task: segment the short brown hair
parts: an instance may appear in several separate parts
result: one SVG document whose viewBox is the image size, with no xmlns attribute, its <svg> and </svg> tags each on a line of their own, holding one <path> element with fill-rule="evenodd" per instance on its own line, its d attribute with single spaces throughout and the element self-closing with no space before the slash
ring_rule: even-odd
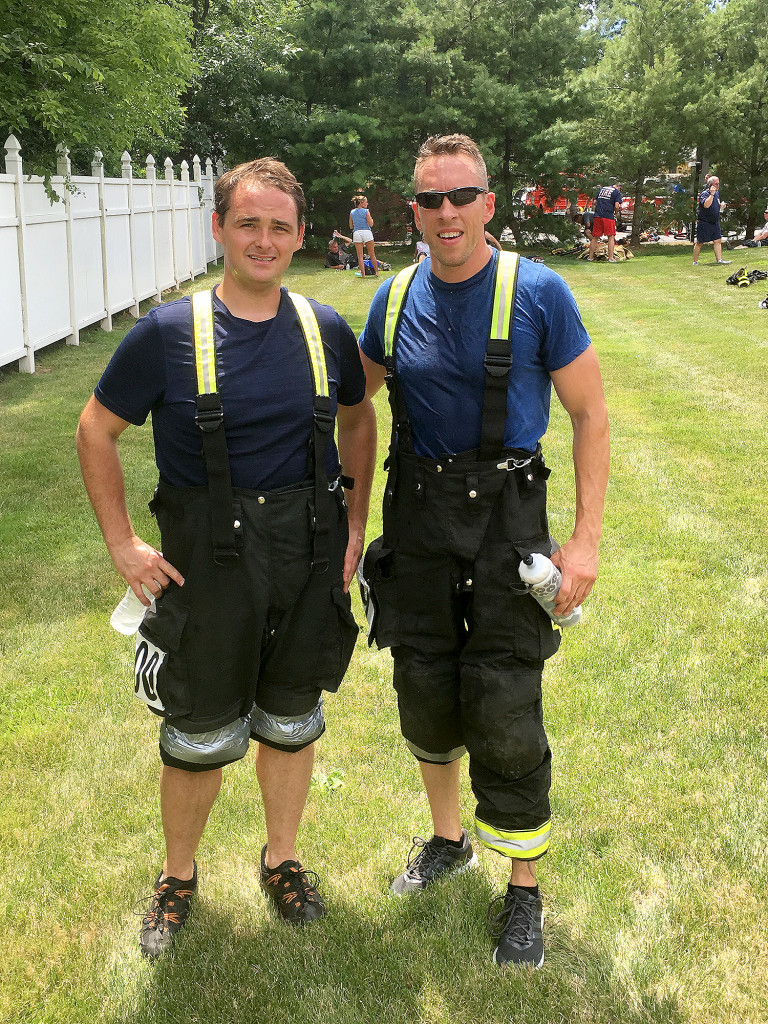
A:
<svg viewBox="0 0 768 1024">
<path fill-rule="evenodd" d="M 290 196 L 296 207 L 298 227 L 305 220 L 306 201 L 301 185 L 291 171 L 280 161 L 271 157 L 265 157 L 240 164 L 225 173 L 216 181 L 214 189 L 214 209 L 220 220 L 223 221 L 230 207 L 232 195 L 238 185 L 243 182 L 253 185 L 277 189 Z"/>
<path fill-rule="evenodd" d="M 484 188 L 488 189 L 488 178 L 486 164 L 476 143 L 466 135 L 459 134 L 437 135 L 431 136 L 423 143 L 418 152 L 414 169 L 414 192 L 418 191 L 418 182 L 420 169 L 427 161 L 435 157 L 450 155 L 462 155 L 468 157 L 474 164 L 478 174 L 482 178 Z"/>
</svg>

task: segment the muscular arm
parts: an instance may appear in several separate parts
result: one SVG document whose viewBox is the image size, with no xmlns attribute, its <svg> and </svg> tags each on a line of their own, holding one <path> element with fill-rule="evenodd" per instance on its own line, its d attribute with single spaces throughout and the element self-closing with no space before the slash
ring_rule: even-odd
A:
<svg viewBox="0 0 768 1024">
<path fill-rule="evenodd" d="M 386 370 L 384 366 L 374 362 L 361 350 L 360 354 L 366 376 L 366 395 L 371 400 L 384 384 Z"/>
<path fill-rule="evenodd" d="M 354 488 L 345 492 L 348 508 L 349 540 L 345 557 L 343 574 L 345 592 L 349 589 L 363 551 L 376 453 L 376 424 L 375 413 L 370 399 L 367 395 L 362 402 L 354 406 L 339 405 L 337 411 L 338 437 L 338 448 L 344 474 L 354 478 Z"/>
<path fill-rule="evenodd" d="M 172 579 L 178 584 L 183 585 L 184 580 L 180 573 L 152 547 L 141 540 L 134 532 L 127 508 L 123 471 L 117 443 L 120 436 L 130 423 L 111 413 L 93 395 L 82 412 L 77 431 L 77 447 L 81 470 L 89 498 L 93 507 L 108 550 L 116 569 L 146 606 L 151 604 L 142 590 L 142 583 L 154 596 L 159 596 Z"/>
<path fill-rule="evenodd" d="M 598 361 L 594 348 L 590 347 L 566 366 L 550 374 L 559 399 L 570 416 L 573 429 L 573 455 L 576 491 L 576 513 L 574 530 L 568 541 L 551 558 L 561 569 L 563 580 L 556 604 L 557 614 L 566 615 L 587 597 L 596 579 L 604 500 L 607 487 L 610 455 L 608 418 Z"/>
</svg>

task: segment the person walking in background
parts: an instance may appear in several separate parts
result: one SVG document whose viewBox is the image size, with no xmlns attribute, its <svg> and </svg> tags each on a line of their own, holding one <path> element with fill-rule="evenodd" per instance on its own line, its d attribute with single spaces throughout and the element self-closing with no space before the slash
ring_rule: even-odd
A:
<svg viewBox="0 0 768 1024">
<path fill-rule="evenodd" d="M 295 845 L 311 779 L 315 742 L 325 730 L 322 692 L 338 690 L 357 637 L 348 591 L 362 550 L 375 451 L 375 413 L 365 394 L 365 380 L 355 336 L 335 310 L 287 291 L 281 281 L 303 239 L 305 198 L 297 179 L 281 162 L 268 158 L 237 166 L 216 181 L 212 231 L 224 251 L 224 280 L 214 289 L 156 307 L 137 323 L 118 347 L 81 416 L 77 436 L 83 478 L 114 566 L 146 609 L 137 638 L 135 692 L 160 719 L 161 812 L 167 852 L 141 927 L 141 949 L 152 960 L 168 950 L 187 919 L 198 882 L 196 852 L 222 781 L 222 768 L 246 756 L 251 739 L 257 742 L 256 773 L 264 805 L 267 841 L 260 853 L 244 849 L 244 858 L 254 857 L 262 888 L 286 923 L 304 925 L 326 913 L 314 879 L 299 862 Z M 143 424 L 150 413 L 160 479 L 151 506 L 160 527 L 162 553 L 136 535 L 129 517 L 118 440 L 130 424 Z"/>
<path fill-rule="evenodd" d="M 484 231 L 496 208 L 483 158 L 476 144 L 465 135 L 430 137 L 420 149 L 414 171 L 415 218 L 432 256 L 377 288 L 360 342 L 370 397 L 387 381 L 393 425 L 383 512 L 384 536 L 369 547 L 362 567 L 374 611 L 370 639 L 392 650 L 401 732 L 420 766 L 432 816 L 433 838 L 416 838 L 408 862 L 390 888 L 405 897 L 478 862 L 460 817 L 460 759 L 468 751 L 470 780 L 477 800 L 476 831 L 482 845 L 510 859 L 509 885 L 494 907 L 495 963 L 540 966 L 543 962 L 542 909 L 535 864 L 549 849 L 551 755 L 543 723 L 541 680 L 545 660 L 556 652 L 561 638 L 549 617 L 520 583 L 519 562 L 534 552 L 551 556 L 563 572 L 556 613 L 566 615 L 588 595 L 595 581 L 609 458 L 608 421 L 597 357 L 568 286 L 553 270 L 488 246 Z M 556 551 L 546 523 L 546 468 L 539 441 L 547 430 L 552 385 L 571 419 L 576 487 L 572 536 Z"/>
<path fill-rule="evenodd" d="M 693 266 L 698 266 L 699 256 L 703 244 L 712 243 L 717 265 L 728 265 L 732 261 L 722 259 L 722 237 L 720 223 L 720 214 L 726 205 L 720 200 L 719 191 L 720 179 L 715 175 L 711 175 L 706 180 L 704 189 L 699 196 L 696 232 L 696 238 L 693 250 Z"/>
<path fill-rule="evenodd" d="M 349 220 L 349 225 L 353 233 L 352 238 L 357 253 L 358 263 L 362 276 L 365 276 L 364 247 L 367 251 L 373 268 L 373 275 L 378 277 L 378 264 L 375 253 L 374 238 L 372 230 L 374 223 L 373 219 L 368 208 L 368 199 L 363 195 L 357 195 L 353 200 L 355 207 L 350 211 Z"/>
<path fill-rule="evenodd" d="M 619 183 L 601 188 L 596 196 L 594 215 L 591 232 L 590 245 L 588 261 L 594 261 L 594 256 L 598 245 L 604 236 L 607 238 L 608 254 L 608 262 L 617 263 L 614 255 L 616 227 L 616 217 L 619 213 L 622 200 Z"/>
</svg>

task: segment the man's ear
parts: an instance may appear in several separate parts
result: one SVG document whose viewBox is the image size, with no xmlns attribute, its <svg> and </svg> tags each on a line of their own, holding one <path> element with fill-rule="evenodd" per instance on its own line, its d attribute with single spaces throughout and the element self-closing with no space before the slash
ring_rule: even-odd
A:
<svg viewBox="0 0 768 1024">
<path fill-rule="evenodd" d="M 298 251 L 301 247 L 303 243 L 304 236 L 305 230 L 305 225 L 303 222 L 299 227 L 299 229 L 297 241 L 294 247 L 294 252 Z"/>
<path fill-rule="evenodd" d="M 221 220 L 217 212 L 212 212 L 212 232 L 214 240 L 221 243 Z"/>
<path fill-rule="evenodd" d="M 410 204 L 414 213 L 416 225 L 419 231 L 423 231 L 421 220 L 420 216 L 418 203 L 414 200 Z"/>
<path fill-rule="evenodd" d="M 495 193 L 489 192 L 484 195 L 485 204 L 484 224 L 487 224 L 493 217 L 495 213 Z"/>
</svg>

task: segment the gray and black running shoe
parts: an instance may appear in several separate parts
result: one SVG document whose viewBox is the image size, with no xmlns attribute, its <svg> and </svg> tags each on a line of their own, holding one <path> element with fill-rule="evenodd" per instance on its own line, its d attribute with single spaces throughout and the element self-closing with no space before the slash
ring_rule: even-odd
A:
<svg viewBox="0 0 768 1024">
<path fill-rule="evenodd" d="M 509 885 L 506 893 L 499 896 L 490 905 L 488 915 L 489 932 L 498 942 L 493 954 L 493 961 L 500 966 L 510 964 L 540 968 L 544 961 L 543 928 L 543 913 L 541 897 L 532 895 L 523 889 Z"/>
<path fill-rule="evenodd" d="M 427 841 L 420 837 L 414 837 L 406 869 L 391 882 L 390 890 L 398 896 L 421 891 L 434 881 L 447 875 L 461 872 L 477 866 L 478 860 L 471 843 L 467 830 L 462 829 L 462 845 L 458 847 L 449 844 L 443 837 L 433 836 L 431 840 Z"/>
</svg>

